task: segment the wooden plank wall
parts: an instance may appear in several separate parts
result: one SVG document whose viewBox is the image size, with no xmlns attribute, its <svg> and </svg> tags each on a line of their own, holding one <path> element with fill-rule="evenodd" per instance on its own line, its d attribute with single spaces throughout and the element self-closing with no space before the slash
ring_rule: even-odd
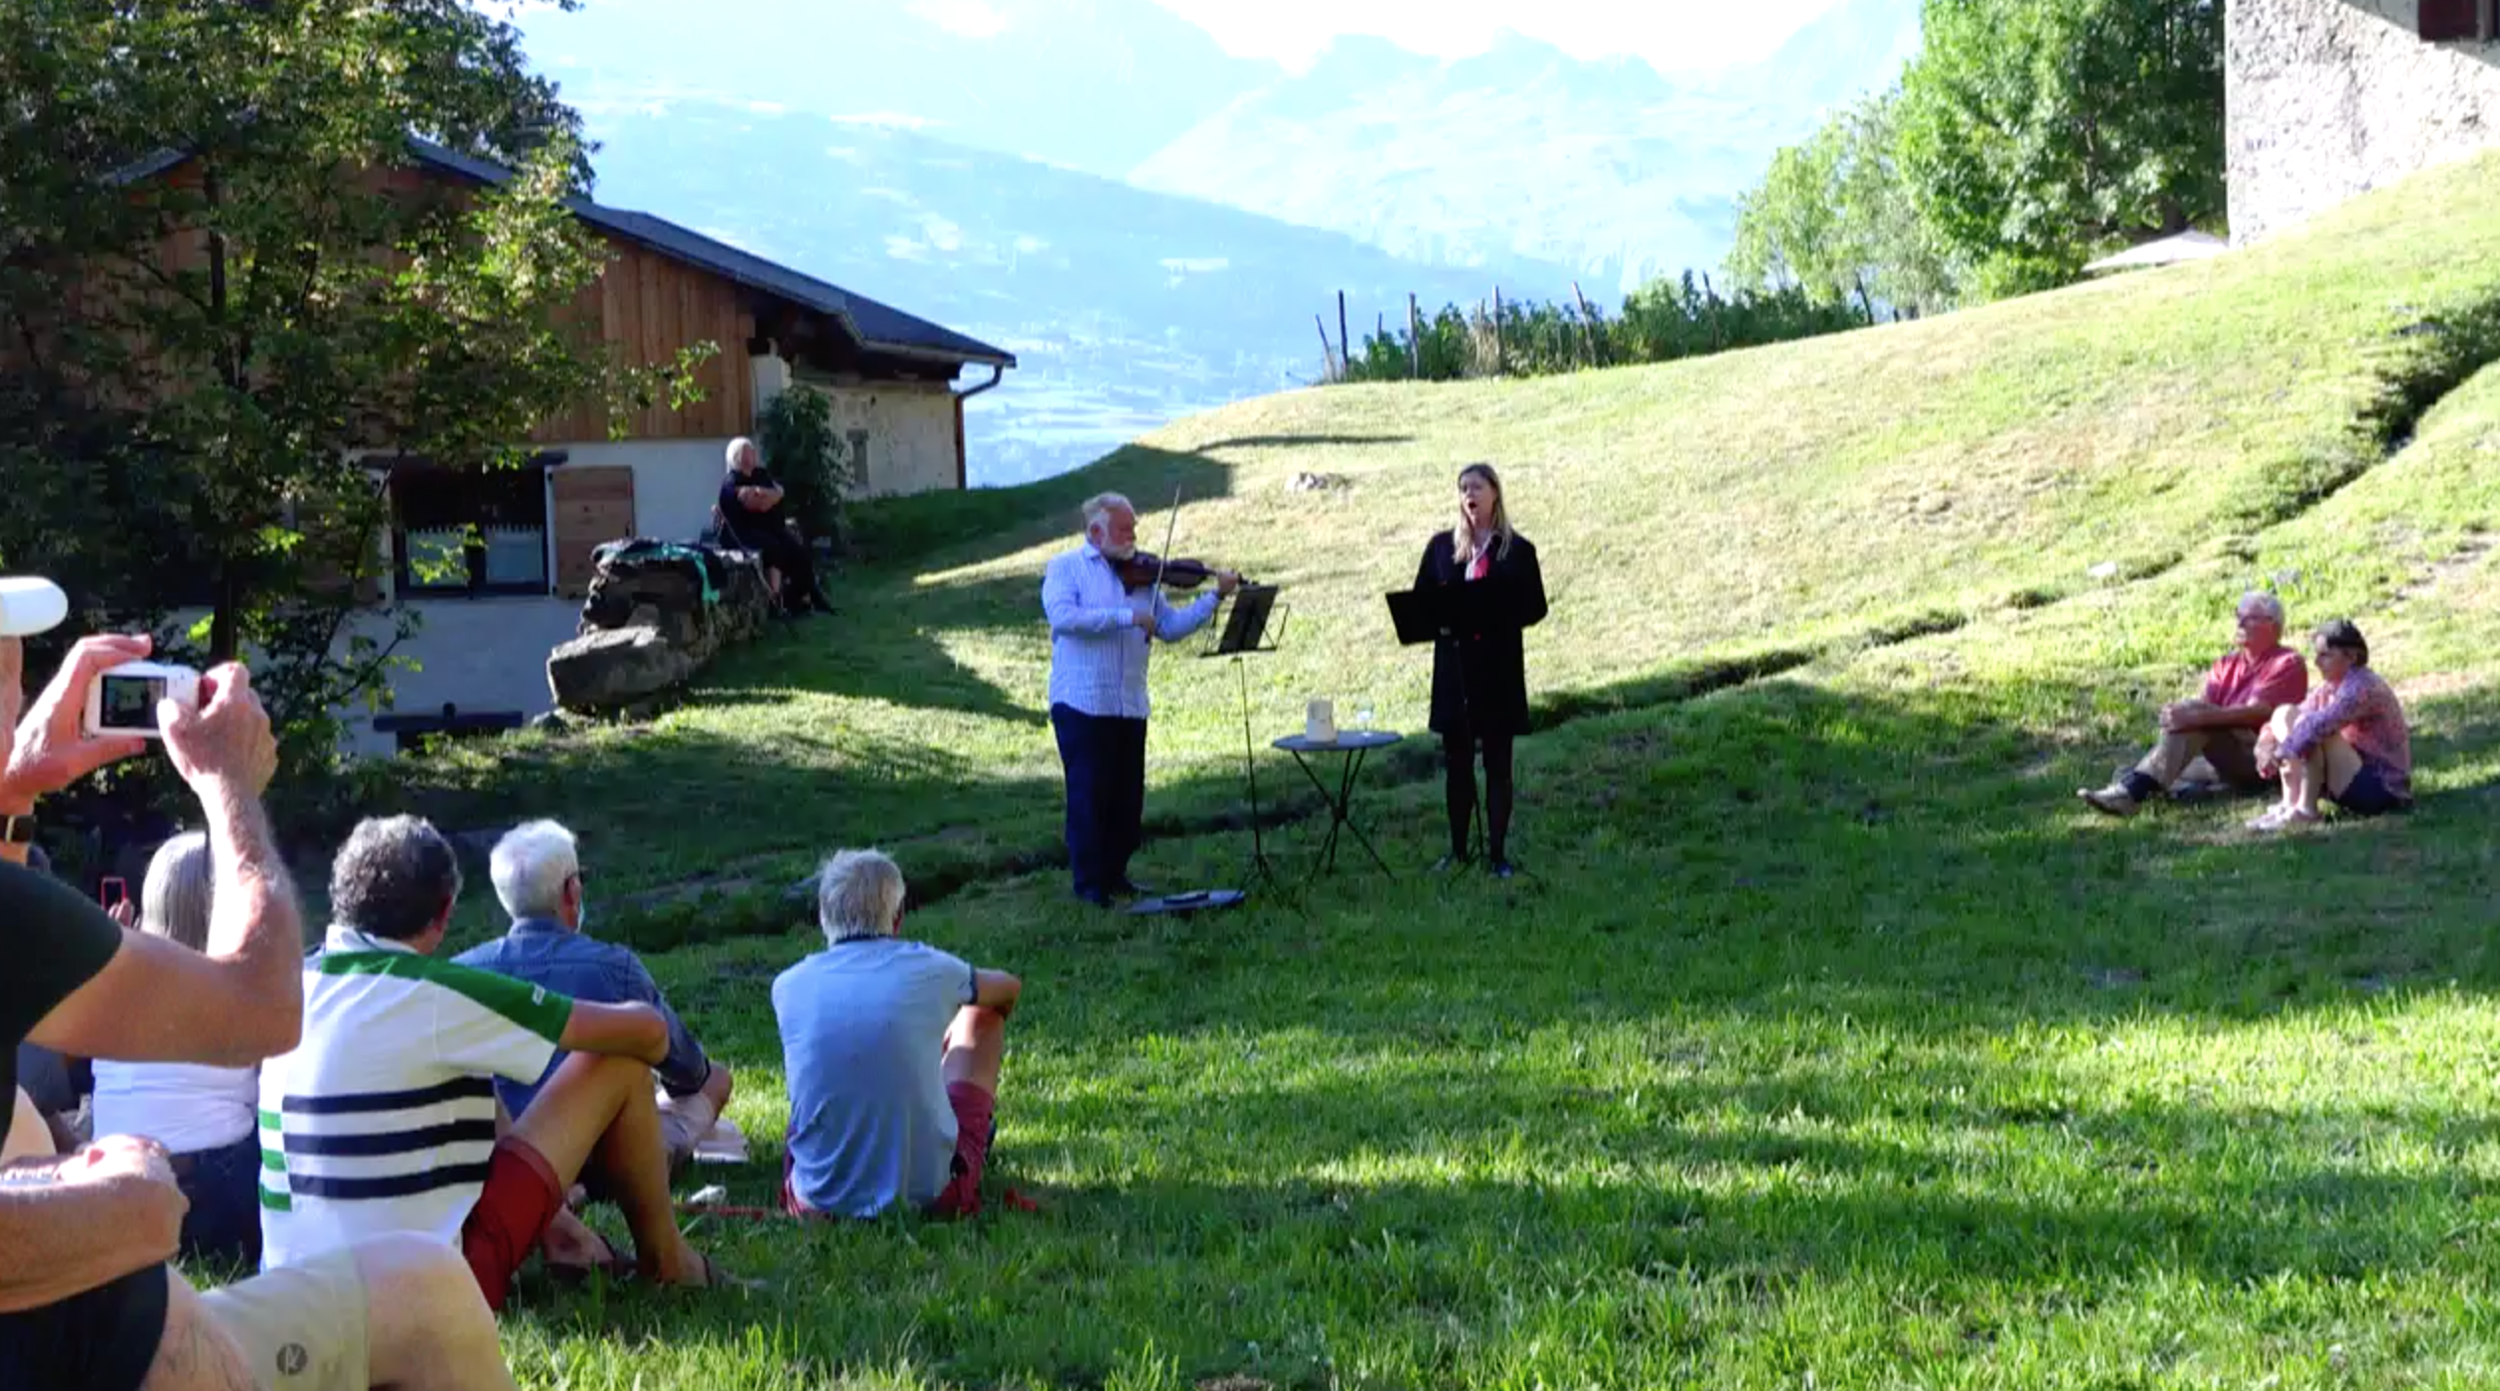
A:
<svg viewBox="0 0 2500 1391">
<path fill-rule="evenodd" d="M 720 350 L 697 375 L 705 398 L 683 411 L 671 411 L 664 401 L 629 418 L 630 437 L 641 439 L 719 438 L 751 432 L 754 418 L 754 380 L 747 345 L 755 335 L 754 318 L 738 285 L 644 248 L 603 236 L 602 241 L 613 257 L 599 283 L 585 291 L 577 305 L 630 365 L 669 363 L 683 347 L 708 339 Z M 605 411 L 586 408 L 542 426 L 529 437 L 536 444 L 599 442 L 609 438 Z M 160 257 L 168 270 L 204 269 L 208 261 L 208 237 L 202 230 L 176 231 L 161 243 Z M 362 179 L 406 196 L 453 181 L 425 169 L 367 170 Z M 161 176 L 168 182 L 195 187 L 201 176 L 197 163 L 185 163 Z M 94 285 L 87 294 L 152 293 L 149 285 L 134 283 L 121 286 Z"/>
<path fill-rule="evenodd" d="M 584 297 L 583 310 L 597 315 L 604 337 L 633 365 L 670 362 L 681 348 L 708 339 L 720 350 L 697 375 L 706 397 L 682 411 L 670 411 L 664 402 L 631 418 L 631 437 L 642 439 L 714 438 L 748 433 L 753 427 L 754 382 L 746 346 L 755 328 L 736 285 L 638 246 L 610 240 L 614 257 L 595 289 Z M 588 408 L 542 427 L 532 438 L 535 443 L 594 442 L 608 438 L 605 414 Z"/>
</svg>

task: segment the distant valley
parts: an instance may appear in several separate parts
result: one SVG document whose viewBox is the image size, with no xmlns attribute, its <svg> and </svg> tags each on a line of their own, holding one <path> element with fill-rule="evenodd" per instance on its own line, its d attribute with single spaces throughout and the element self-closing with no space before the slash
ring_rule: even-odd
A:
<svg viewBox="0 0 2500 1391">
<path fill-rule="evenodd" d="M 1444 63 L 1378 41 L 1341 40 L 1306 73 L 1226 55 L 1204 32 L 1144 0 L 715 0 L 716 23 L 686 25 L 684 0 L 598 0 L 576 13 L 536 12 L 523 20 L 533 58 L 586 111 L 599 151 L 600 198 L 663 216 L 1017 351 L 1024 367 L 974 404 L 973 480 L 1008 483 L 1072 467 L 1173 416 L 1317 377 L 1321 310 L 1333 339 L 1336 291 L 1348 292 L 1357 341 L 1379 315 L 1398 318 L 1410 290 L 1430 309 L 1504 292 L 1562 299 L 1575 279 L 1601 304 L 1656 274 L 1715 267 L 1732 237 L 1735 197 L 1832 105 L 1890 78 L 1915 43 L 1917 0 L 1844 0 L 1759 66 L 1670 79 L 1638 60 L 1586 62 L 1513 35 L 1478 57 Z"/>
</svg>

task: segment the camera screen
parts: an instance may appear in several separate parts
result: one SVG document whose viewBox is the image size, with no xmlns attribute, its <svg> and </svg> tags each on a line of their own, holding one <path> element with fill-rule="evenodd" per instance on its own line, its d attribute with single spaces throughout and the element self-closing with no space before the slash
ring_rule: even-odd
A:
<svg viewBox="0 0 2500 1391">
<path fill-rule="evenodd" d="M 157 705 L 166 693 L 166 683 L 163 677 L 119 676 L 106 675 L 101 682 L 99 723 L 101 728 L 109 730 L 155 730 Z"/>
</svg>

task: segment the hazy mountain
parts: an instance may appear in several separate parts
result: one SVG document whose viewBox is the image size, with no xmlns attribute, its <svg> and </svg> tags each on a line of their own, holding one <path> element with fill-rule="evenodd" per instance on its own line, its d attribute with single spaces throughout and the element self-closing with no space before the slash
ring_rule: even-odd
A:
<svg viewBox="0 0 2500 1391">
<path fill-rule="evenodd" d="M 1230 100 L 1276 77 L 1281 68 L 1228 56 L 1205 32 L 1148 0 L 708 0 L 595 0 L 577 12 L 526 11 L 520 21 L 533 59 L 571 93 L 593 96 L 624 90 L 769 102 L 823 115 L 879 115 L 904 119 L 958 143 L 1117 177 Z"/>
<path fill-rule="evenodd" d="M 1831 105 L 1891 77 L 1915 36 L 1917 0 L 1845 0 L 1760 66 L 1669 78 L 1641 60 L 1579 61 L 1546 44 L 1507 35 L 1481 56 L 1442 62 L 1372 39 L 1341 40 L 1305 73 L 1229 57 L 1202 31 L 1149 0 L 594 0 L 579 11 L 525 10 L 520 19 L 533 60 L 592 118 L 602 199 L 659 214 L 1018 351 L 1025 367 L 974 403 L 974 477 L 996 483 L 1066 468 L 1176 415 L 1313 378 L 1318 370 L 1316 311 L 1335 334 L 1334 294 L 1349 291 L 1358 338 L 1377 313 L 1400 318 L 1409 290 L 1429 309 L 1490 294 L 1562 299 L 1575 275 L 1600 304 L 1654 273 L 1717 265 L 1732 237 L 1734 198 Z"/>
<path fill-rule="evenodd" d="M 1316 379 L 1320 360 L 1316 313 L 1336 338 L 1335 292 L 1347 290 L 1357 342 L 1381 314 L 1399 320 L 1410 290 L 1430 309 L 1485 296 L 1490 282 L 1480 274 L 1410 264 L 1346 237 L 955 144 L 904 128 L 682 99 L 582 103 L 594 135 L 605 144 L 598 159 L 601 200 L 653 213 L 1016 352 L 1023 366 L 972 404 L 971 472 L 976 483 L 1004 483 L 1064 471 L 1179 415 Z M 1505 284 L 1549 296 L 1569 292 L 1562 270 L 1507 261 L 1497 268 Z"/>
<path fill-rule="evenodd" d="M 1507 33 L 1486 54 L 1443 63 L 1370 40 L 1338 42 L 1312 69 L 1242 96 L 1140 164 L 1130 177 L 1142 186 L 1222 202 L 1292 222 L 1340 230 L 1401 255 L 1459 265 L 1514 254 L 1568 265 L 1606 289 L 1629 288 L 1657 273 L 1716 266 L 1733 236 L 1735 198 L 1759 179 L 1775 149 L 1808 134 L 1831 106 L 1891 80 L 1916 44 L 1918 0 L 1850 0 L 1798 32 L 1770 61 L 1728 73 L 1671 80 L 1637 59 L 1581 61 L 1548 44 Z"/>
</svg>

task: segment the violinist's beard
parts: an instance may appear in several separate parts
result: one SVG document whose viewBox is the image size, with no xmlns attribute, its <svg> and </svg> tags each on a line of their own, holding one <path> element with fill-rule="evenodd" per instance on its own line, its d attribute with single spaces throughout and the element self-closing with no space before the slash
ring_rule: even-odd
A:
<svg viewBox="0 0 2500 1391">
<path fill-rule="evenodd" d="M 1115 545 L 1108 542 L 1098 544 L 1098 548 L 1105 557 L 1114 561 L 1127 561 L 1134 556 L 1136 549 L 1133 543 L 1126 545 Z"/>
</svg>

